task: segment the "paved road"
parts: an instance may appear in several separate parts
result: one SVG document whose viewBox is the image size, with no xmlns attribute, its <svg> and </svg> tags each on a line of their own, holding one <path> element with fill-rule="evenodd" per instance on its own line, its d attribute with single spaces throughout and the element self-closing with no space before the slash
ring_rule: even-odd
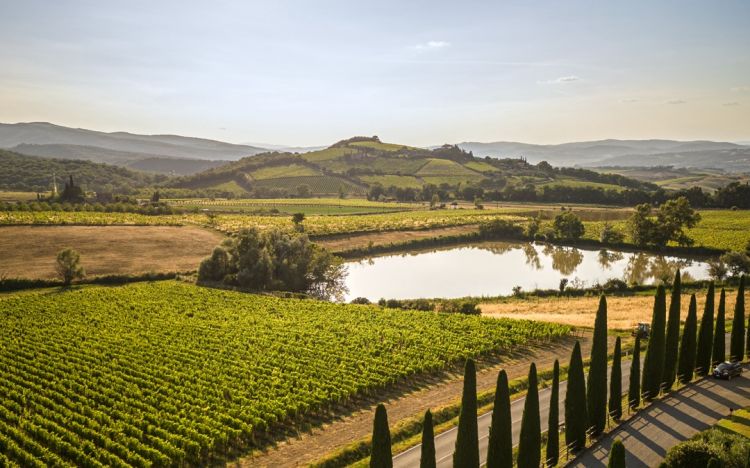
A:
<svg viewBox="0 0 750 468">
<path fill-rule="evenodd" d="M 447 431 L 437 435 L 435 439 L 436 458 L 438 467 L 451 467 L 457 431 L 455 427 Z M 488 445 L 489 430 L 492 412 L 490 411 L 479 416 L 478 421 L 480 461 L 483 465 L 486 460 Z M 421 445 L 418 445 L 393 457 L 394 468 L 418 467 L 420 463 Z M 514 445 L 518 444 L 519 439 L 521 422 L 525 397 L 511 401 L 512 437 Z M 550 404 L 551 387 L 539 390 L 541 427 L 546 431 Z M 631 360 L 622 360 L 622 379 L 624 392 L 628 389 Z M 560 381 L 560 399 L 559 404 L 560 416 L 560 422 L 564 422 L 564 403 L 567 381 Z"/>
<path fill-rule="evenodd" d="M 710 427 L 718 420 L 728 415 L 728 407 L 738 408 L 750 406 L 750 379 L 746 370 L 742 377 L 727 381 L 716 380 L 708 378 L 695 383 L 652 405 L 605 437 L 597 444 L 586 451 L 568 466 L 581 467 L 606 467 L 611 446 L 616 437 L 621 439 L 626 449 L 626 463 L 629 468 L 657 466 L 663 459 L 670 448 L 677 444 Z"/>
</svg>

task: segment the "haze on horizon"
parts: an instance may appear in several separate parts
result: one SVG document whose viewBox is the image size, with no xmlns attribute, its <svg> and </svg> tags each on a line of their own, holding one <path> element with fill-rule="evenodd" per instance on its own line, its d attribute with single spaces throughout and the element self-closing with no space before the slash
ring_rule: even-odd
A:
<svg viewBox="0 0 750 468">
<path fill-rule="evenodd" d="M 119 2 L 30 0 L 0 4 L 0 122 L 47 121 L 62 125 L 108 131 L 181 134 L 235 142 L 257 142 L 304 146 L 329 144 L 352 135 L 379 135 L 383 140 L 416 145 L 466 141 L 514 141 L 552 143 L 609 138 L 636 139 L 657 138 L 750 141 L 750 15 L 750 1 L 636 1 L 621 3 L 582 1 L 499 2 L 385 1 L 368 4 L 341 1 L 217 2 L 143 1 Z"/>
</svg>

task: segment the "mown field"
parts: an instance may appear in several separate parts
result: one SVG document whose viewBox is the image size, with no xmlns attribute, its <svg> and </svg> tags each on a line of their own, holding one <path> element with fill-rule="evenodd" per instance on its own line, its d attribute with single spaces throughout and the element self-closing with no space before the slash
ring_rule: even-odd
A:
<svg viewBox="0 0 750 468">
<path fill-rule="evenodd" d="M 207 199 L 181 199 L 165 200 L 169 205 L 187 210 L 206 210 L 218 212 L 250 213 L 262 210 L 276 210 L 285 214 L 302 213 L 309 215 L 317 215 L 362 214 L 383 213 L 423 208 L 423 204 L 413 203 L 380 202 L 363 199 L 316 198 L 308 199 L 232 199 L 215 200 Z"/>
<path fill-rule="evenodd" d="M 459 359 L 490 352 L 507 350 L 534 339 L 548 339 L 568 334 L 568 327 L 527 321 L 485 319 L 481 317 L 387 310 L 369 306 L 339 305 L 308 300 L 281 299 L 208 289 L 171 281 L 114 287 L 86 287 L 65 292 L 51 291 L 0 295 L 0 462 L 28 466 L 200 466 L 251 449 L 257 436 L 274 424 L 286 424 L 358 394 L 389 386 L 405 376 L 441 369 Z"/>
</svg>

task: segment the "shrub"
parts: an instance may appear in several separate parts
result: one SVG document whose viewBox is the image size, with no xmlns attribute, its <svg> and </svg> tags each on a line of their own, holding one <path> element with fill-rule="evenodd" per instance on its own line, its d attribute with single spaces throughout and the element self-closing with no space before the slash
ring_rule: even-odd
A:
<svg viewBox="0 0 750 468">
<path fill-rule="evenodd" d="M 624 242 L 624 234 L 618 231 L 609 223 L 605 223 L 600 235 L 600 242 L 607 244 L 618 244 Z"/>
<path fill-rule="evenodd" d="M 83 278 L 85 275 L 85 271 L 80 262 L 80 254 L 72 249 L 68 248 L 59 252 L 56 259 L 56 268 L 58 275 L 65 285 L 67 286 L 71 284 L 73 280 Z"/>
<path fill-rule="evenodd" d="M 357 297 L 350 302 L 353 304 L 370 304 L 370 303 L 369 299 L 362 297 Z"/>
<path fill-rule="evenodd" d="M 745 468 L 750 450 L 750 440 L 740 435 L 727 433 L 717 428 L 711 428 L 697 435 L 692 439 L 675 446 L 668 452 L 664 462 L 665 467 L 674 468 L 707 466 L 712 459 L 717 459 L 724 468 Z"/>
<path fill-rule="evenodd" d="M 502 219 L 495 219 L 490 221 L 480 224 L 479 229 L 480 236 L 487 238 L 507 237 L 518 238 L 523 236 L 523 227 L 516 225 L 510 221 Z"/>
</svg>

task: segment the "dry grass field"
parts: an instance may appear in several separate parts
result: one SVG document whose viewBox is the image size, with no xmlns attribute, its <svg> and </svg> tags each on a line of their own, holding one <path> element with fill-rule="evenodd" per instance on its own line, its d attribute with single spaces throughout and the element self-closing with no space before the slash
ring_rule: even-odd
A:
<svg viewBox="0 0 750 468">
<path fill-rule="evenodd" d="M 210 254 L 213 248 L 221 242 L 222 236 L 215 232 L 196 227 L 142 226 L 6 226 L 0 228 L 0 275 L 17 278 L 55 278 L 55 259 L 58 252 L 67 247 L 77 250 L 81 255 L 81 261 L 89 276 L 195 270 L 202 258 Z"/>
<path fill-rule="evenodd" d="M 566 298 L 551 297 L 546 298 L 510 299 L 504 302 L 480 304 L 482 315 L 496 317 L 520 318 L 552 322 L 584 327 L 593 327 L 599 299 L 598 297 L 588 297 Z M 650 323 L 652 316 L 654 297 L 647 295 L 621 297 L 615 296 L 607 297 L 608 313 L 608 325 L 610 329 L 628 329 L 640 322 Z M 726 309 L 727 325 L 731 324 L 736 296 L 736 290 L 727 291 L 726 301 L 727 305 Z M 705 299 L 705 290 L 696 294 L 699 321 L 703 310 Z M 690 296 L 684 293 L 681 301 L 682 307 L 681 319 L 684 321 L 687 315 Z M 750 299 L 750 291 L 746 290 L 745 297 L 746 305 Z M 716 292 L 715 307 L 718 307 L 719 291 Z"/>
</svg>

